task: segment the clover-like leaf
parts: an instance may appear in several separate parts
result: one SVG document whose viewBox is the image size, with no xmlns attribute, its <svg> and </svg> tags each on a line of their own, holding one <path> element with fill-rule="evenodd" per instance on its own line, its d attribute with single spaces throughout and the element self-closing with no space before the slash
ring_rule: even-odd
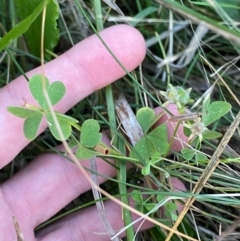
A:
<svg viewBox="0 0 240 241">
<path fill-rule="evenodd" d="M 38 103 L 44 110 L 48 109 L 48 106 L 45 99 L 43 91 L 43 81 L 45 81 L 44 85 L 47 89 L 49 85 L 49 80 L 45 77 L 42 75 L 34 75 L 29 81 L 29 88 L 33 96 Z"/>
<path fill-rule="evenodd" d="M 157 153 L 161 155 L 165 155 L 169 149 L 168 137 L 167 132 L 167 128 L 166 124 L 163 124 L 157 127 L 148 134 L 147 133 L 146 137 L 149 141 L 148 142 L 152 141 L 151 142 L 156 146 L 156 151 L 153 151 L 155 152 L 150 155 L 152 155 L 155 153 Z"/>
<path fill-rule="evenodd" d="M 138 190 L 133 190 L 131 193 L 131 198 L 136 202 L 142 203 L 143 201 L 143 199 L 140 191 Z"/>
<path fill-rule="evenodd" d="M 63 97 L 65 93 L 66 90 L 64 84 L 60 81 L 56 81 L 52 83 L 51 83 L 47 90 L 49 97 L 51 101 L 51 104 L 54 105 L 60 101 Z"/>
<path fill-rule="evenodd" d="M 207 130 L 203 132 L 203 139 L 205 140 L 210 139 L 214 139 L 219 138 L 223 135 L 220 133 L 215 131 Z"/>
<path fill-rule="evenodd" d="M 156 153 L 158 153 L 158 155 L 166 155 L 169 148 L 169 147 L 166 124 L 163 124 L 157 127 L 149 133 L 138 142 L 136 144 L 130 153 L 130 157 L 134 158 L 139 159 L 145 162 L 152 159 L 152 156 Z"/>
<path fill-rule="evenodd" d="M 37 133 L 37 132 L 39 128 L 40 123 L 43 117 L 43 114 L 38 112 L 37 115 L 35 112 L 35 115 L 28 118 L 24 121 L 24 134 L 27 139 L 32 140 L 36 137 Z"/>
<path fill-rule="evenodd" d="M 42 75 L 34 75 L 29 81 L 29 87 L 32 94 L 35 99 L 44 110 L 48 110 L 49 108 L 43 90 L 43 88 L 46 88 L 47 94 L 48 94 L 52 105 L 54 105 L 60 101 L 63 97 L 65 93 L 65 87 L 63 83 L 59 81 L 56 81 L 50 84 L 48 79 Z"/>
<path fill-rule="evenodd" d="M 156 212 L 157 211 L 159 210 L 155 208 L 157 204 L 156 203 L 152 203 L 146 202 L 148 203 L 144 203 L 144 207 L 146 208 L 147 212 L 150 212 L 151 210 L 151 214 Z M 154 207 L 155 209 L 153 213 L 153 211 Z"/>
<path fill-rule="evenodd" d="M 7 107 L 7 110 L 12 114 L 20 118 L 28 118 L 38 115 L 40 113 L 41 115 L 41 111 L 33 110 L 34 109 L 29 109 L 25 107 L 12 106 L 8 106 L 10 107 Z"/>
<path fill-rule="evenodd" d="M 168 204 L 164 205 L 165 209 L 164 214 L 167 216 L 165 217 L 169 217 L 173 220 L 176 221 L 178 217 L 178 215 L 176 213 L 177 208 L 177 204 L 173 203 L 166 203 Z"/>
<path fill-rule="evenodd" d="M 22 118 L 26 119 L 24 122 L 24 134 L 27 139 L 32 140 L 36 137 L 39 126 L 41 121 L 43 117 L 43 113 L 41 111 L 30 109 L 23 107 L 11 106 L 6 109 L 10 112 L 10 113 L 20 118 Z"/>
<path fill-rule="evenodd" d="M 194 157 L 195 153 L 195 151 L 189 148 L 185 148 L 181 150 L 182 156 L 183 154 L 184 159 L 189 160 L 190 160 Z"/>
<path fill-rule="evenodd" d="M 229 103 L 222 101 L 215 101 L 208 105 L 207 110 L 206 108 L 206 113 L 203 113 L 202 119 L 206 127 L 212 123 L 223 116 L 228 112 L 231 110 L 231 105 Z"/>
<path fill-rule="evenodd" d="M 81 160 L 89 159 L 92 158 L 98 154 L 98 153 L 94 151 L 84 147 L 85 146 L 80 145 L 77 150 L 76 155 L 77 158 Z"/>
<path fill-rule="evenodd" d="M 162 200 L 163 202 L 166 197 L 165 195 L 160 193 L 161 194 L 157 194 L 157 199 L 158 203 L 162 202 Z"/>
<path fill-rule="evenodd" d="M 63 114 L 56 112 L 55 113 L 56 115 L 58 120 L 61 120 L 66 122 L 73 126 L 77 123 L 80 122 L 76 119 L 71 117 L 64 114 Z"/>
<path fill-rule="evenodd" d="M 89 119 L 85 121 L 84 121 L 81 128 L 80 141 L 82 146 L 86 147 L 91 148 L 95 147 L 100 141 L 102 137 L 102 135 L 103 134 L 99 133 L 100 129 L 100 127 L 97 121 L 93 119 Z"/>
<path fill-rule="evenodd" d="M 190 133 L 192 133 L 190 128 L 185 126 L 184 125 L 183 132 L 184 130 L 184 135 L 188 137 L 192 134 Z"/>
<path fill-rule="evenodd" d="M 196 153 L 195 157 L 195 161 L 198 163 L 202 162 L 207 160 L 207 159 L 206 155 L 205 155 L 201 153 Z"/>
<path fill-rule="evenodd" d="M 73 148 L 79 146 L 79 142 L 78 141 L 74 135 L 71 135 L 68 141 L 68 144 L 70 148 Z"/>
<path fill-rule="evenodd" d="M 152 126 L 156 120 L 156 115 L 154 111 L 150 108 L 146 107 L 143 107 L 137 111 L 136 117 L 145 135 Z"/>
<path fill-rule="evenodd" d="M 131 192 L 131 196 L 134 201 L 135 201 L 135 205 L 134 205 L 137 210 L 143 212 L 143 202 L 144 202 L 140 191 L 138 190 L 134 190 Z"/>
<path fill-rule="evenodd" d="M 176 203 L 169 202 L 167 203 L 165 204 L 167 205 L 163 205 L 170 211 L 175 211 L 179 208 L 178 207 Z"/>
<path fill-rule="evenodd" d="M 156 152 L 156 148 L 154 144 L 150 141 L 150 143 L 146 137 L 143 137 L 140 141 L 136 143 L 136 144 L 132 149 L 130 153 L 130 157 L 141 160 L 139 161 L 144 164 L 146 161 L 146 160 L 150 159 L 151 154 L 152 152 L 154 153 Z"/>
<path fill-rule="evenodd" d="M 70 137 L 72 130 L 72 126 L 70 122 L 69 122 L 65 119 L 61 117 L 56 113 L 57 120 L 59 124 L 59 126 L 62 132 L 64 140 L 68 139 Z M 51 113 L 47 113 L 46 115 L 47 123 L 48 121 L 48 126 L 52 134 L 56 139 L 60 141 L 62 140 L 59 134 L 59 132 L 56 125 L 55 124 L 53 119 Z"/>
</svg>

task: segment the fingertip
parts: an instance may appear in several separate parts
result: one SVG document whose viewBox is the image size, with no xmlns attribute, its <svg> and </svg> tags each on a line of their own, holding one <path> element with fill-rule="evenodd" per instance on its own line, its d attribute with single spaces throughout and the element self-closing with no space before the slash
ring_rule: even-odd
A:
<svg viewBox="0 0 240 241">
<path fill-rule="evenodd" d="M 107 40 L 108 39 L 110 39 L 110 41 L 114 41 L 113 44 L 114 50 L 118 50 L 119 52 L 124 54 L 125 61 L 124 62 L 128 68 L 129 72 L 130 71 L 137 67 L 143 60 L 146 54 L 146 46 L 145 41 L 142 34 L 135 28 L 128 25 L 122 24 L 118 25 L 116 25 L 108 28 L 104 30 L 100 33 L 103 38 Z"/>
<path fill-rule="evenodd" d="M 126 56 L 127 57 L 126 61 L 126 65 L 130 66 L 129 67 L 129 71 L 132 70 L 138 66 L 143 60 L 146 54 L 146 46 L 145 41 L 142 34 L 135 28 L 131 26 L 123 24 L 119 24 L 121 25 L 116 25 L 108 28 L 104 30 L 101 33 L 101 37 L 102 35 L 104 39 L 107 39 L 114 40 L 115 49 L 118 48 L 120 52 L 127 51 Z"/>
<path fill-rule="evenodd" d="M 182 191 L 182 192 L 186 191 L 186 188 L 182 181 L 181 182 L 178 178 L 172 177 L 171 178 L 171 183 L 175 191 Z"/>
<path fill-rule="evenodd" d="M 83 69 L 90 74 L 93 89 L 91 91 L 100 89 L 107 84 L 109 84 L 115 80 L 120 78 L 126 74 L 125 70 L 120 66 L 119 62 L 125 67 L 127 71 L 133 71 L 143 60 L 146 53 L 146 47 L 144 39 L 141 33 L 136 29 L 127 25 L 116 25 L 100 31 L 101 40 L 97 35 L 93 35 L 74 46 L 71 50 L 66 53 L 69 57 L 71 61 L 75 65 L 76 69 Z"/>
</svg>

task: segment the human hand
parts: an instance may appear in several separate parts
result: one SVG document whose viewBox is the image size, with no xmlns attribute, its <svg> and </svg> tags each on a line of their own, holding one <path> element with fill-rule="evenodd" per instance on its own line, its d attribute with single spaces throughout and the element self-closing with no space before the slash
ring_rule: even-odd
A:
<svg viewBox="0 0 240 241">
<path fill-rule="evenodd" d="M 68 216 L 35 235 L 34 228 L 54 215 L 72 200 L 91 188 L 90 184 L 85 180 L 76 165 L 55 154 L 45 154 L 36 158 L 26 167 L 0 186 L 0 240 L 9 241 L 16 240 L 16 234 L 11 215 L 15 215 L 26 241 L 81 240 L 109 240 L 108 235 L 102 235 L 105 231 L 96 208 L 92 207 Z M 63 100 L 54 107 L 59 112 L 65 112 L 86 96 L 122 77 L 125 73 L 104 47 L 95 35 L 83 41 L 61 56 L 45 65 L 45 75 L 51 80 L 62 80 L 66 87 L 66 93 Z M 23 121 L 7 112 L 7 106 L 19 105 L 23 103 L 23 97 L 31 103 L 35 102 L 29 91 L 27 82 L 23 77 L 19 77 L 0 90 L 1 101 L 0 106 L 1 131 L 0 144 L 0 167 L 2 168 L 10 162 L 29 142 L 24 136 L 22 131 Z M 138 66 L 145 56 L 145 43 L 139 32 L 132 28 L 124 25 L 120 25 L 104 30 L 101 35 L 112 51 L 129 71 Z M 107 215 L 115 231 L 123 227 L 121 207 L 109 200 L 105 205 Z M 98 158 L 97 160 L 98 172 L 106 176 L 115 176 L 115 169 L 105 162 Z M 176 179 L 172 179 L 173 186 L 184 191 L 184 185 Z M 26 76 L 30 77 L 42 72 L 40 67 L 29 72 Z M 147 228 L 152 225 L 147 222 L 141 228 Z M 40 131 L 45 129 L 47 125 L 41 124 Z M 88 168 L 89 162 L 85 161 L 81 163 Z M 100 176 L 98 181 L 101 183 L 105 180 Z"/>
</svg>

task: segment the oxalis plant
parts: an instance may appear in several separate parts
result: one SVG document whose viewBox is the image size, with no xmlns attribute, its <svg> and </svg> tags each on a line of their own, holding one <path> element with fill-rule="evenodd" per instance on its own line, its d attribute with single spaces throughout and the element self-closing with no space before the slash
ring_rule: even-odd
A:
<svg viewBox="0 0 240 241">
<path fill-rule="evenodd" d="M 45 97 L 43 88 L 45 87 L 50 100 L 52 107 L 56 104 L 62 99 L 64 95 L 66 90 L 64 84 L 60 81 L 55 81 L 50 84 L 49 80 L 45 77 L 41 75 L 34 75 L 29 81 L 29 87 L 30 91 L 34 98 L 38 103 L 39 107 L 26 103 L 25 102 L 25 106 L 20 107 L 16 106 L 12 106 L 8 107 L 8 111 L 13 114 L 20 118 L 25 119 L 23 128 L 24 134 L 27 139 L 32 140 L 36 137 L 41 122 L 44 116 L 46 117 L 47 124 L 50 131 L 54 137 L 58 140 L 62 140 L 59 134 L 58 129 L 54 121 L 48 105 L 46 97 Z M 64 140 L 69 139 L 69 147 L 78 147 L 77 149 L 76 156 L 80 159 L 87 159 L 100 154 L 95 150 L 102 150 L 100 143 L 101 139 L 101 133 L 99 133 L 100 127 L 97 121 L 92 119 L 89 119 L 84 122 L 81 127 L 78 124 L 78 120 L 66 115 L 60 113 L 55 111 L 56 118 L 59 126 L 62 132 Z M 81 142 L 77 140 L 72 133 L 72 129 L 73 127 L 80 131 L 81 131 L 80 138 Z"/>
<path fill-rule="evenodd" d="M 166 92 L 160 90 L 160 94 L 166 99 L 165 106 L 170 103 L 176 104 L 180 115 L 170 118 L 170 121 L 175 121 L 182 122 L 184 127 L 184 131 L 185 135 L 189 137 L 188 142 L 195 148 L 185 148 L 181 150 L 181 152 L 185 160 L 192 160 L 194 156 L 196 163 L 207 160 L 206 156 L 196 151 L 201 149 L 201 144 L 203 140 L 207 140 L 214 139 L 221 137 L 222 135 L 221 133 L 208 129 L 208 126 L 223 116 L 231 110 L 231 106 L 229 103 L 222 101 L 217 101 L 211 102 L 209 95 L 203 100 L 202 110 L 191 114 L 187 111 L 186 106 L 188 103 L 192 103 L 195 101 L 190 98 L 191 88 L 186 90 L 179 86 L 175 87 L 170 84 Z"/>
<path fill-rule="evenodd" d="M 168 172 L 164 167 L 164 160 L 170 149 L 171 145 L 168 141 L 167 128 L 166 123 L 160 125 L 155 128 L 152 126 L 160 119 L 151 108 L 143 107 L 137 111 L 136 116 L 144 134 L 141 140 L 131 147 L 129 157 L 124 156 L 116 150 L 106 146 L 101 141 L 100 125 L 95 119 L 86 119 L 80 127 L 78 120 L 55 111 L 57 123 L 54 122 L 44 91 L 45 89 L 50 100 L 52 106 L 58 103 L 64 96 L 66 89 L 64 85 L 61 81 L 50 82 L 44 75 L 35 75 L 29 81 L 29 88 L 32 95 L 40 106 L 34 106 L 26 102 L 24 106 L 12 106 L 8 107 L 8 111 L 17 117 L 25 119 L 23 128 L 24 134 L 27 139 L 32 140 L 36 137 L 41 121 L 45 115 L 48 127 L 53 136 L 58 140 L 62 140 L 58 131 L 57 122 L 62 132 L 64 140 L 68 140 L 70 148 L 76 147 L 76 157 L 81 160 L 89 159 L 95 156 L 102 156 L 126 160 L 136 164 L 141 167 L 141 171 L 144 176 L 148 176 L 155 170 L 159 171 L 164 174 L 165 178 L 171 177 Z M 185 148 L 181 151 L 184 159 L 189 160 L 195 159 L 196 163 L 208 159 L 203 155 L 196 151 L 201 148 L 202 140 L 220 138 L 222 134 L 208 129 L 209 125 L 230 111 L 231 107 L 229 103 L 221 101 L 211 102 L 209 97 L 204 100 L 201 112 L 190 114 L 187 112 L 186 105 L 194 101 L 190 98 L 191 89 L 186 90 L 182 87 L 169 85 L 166 91 L 160 91 L 160 93 L 167 101 L 162 105 L 165 106 L 170 103 L 175 103 L 181 115 L 170 118 L 169 121 L 176 121 L 183 124 L 187 136 L 189 136 L 189 142 L 196 148 Z M 153 203 L 151 198 L 144 199 L 138 190 L 134 190 L 131 195 L 136 204 L 136 208 L 145 213 L 156 211 L 156 203 Z M 163 202 L 167 198 L 159 194 L 155 197 L 159 204 L 162 202 L 165 209 L 165 216 L 169 217 L 173 220 L 177 219 L 176 211 L 177 205 L 171 202 Z M 72 130 L 74 128 L 80 132 L 80 136 L 77 139 Z"/>
</svg>

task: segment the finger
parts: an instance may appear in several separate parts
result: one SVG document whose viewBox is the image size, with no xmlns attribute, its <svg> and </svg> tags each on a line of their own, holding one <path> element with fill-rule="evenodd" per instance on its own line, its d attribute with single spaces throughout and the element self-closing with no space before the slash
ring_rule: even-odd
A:
<svg viewBox="0 0 240 241">
<path fill-rule="evenodd" d="M 65 112 L 82 99 L 91 93 L 111 83 L 125 74 L 124 70 L 122 69 L 103 45 L 95 34 L 80 43 L 58 58 L 46 64 L 44 68 L 44 74 L 52 81 L 59 80 L 63 81 L 66 87 L 66 93 L 63 99 L 55 106 L 56 111 Z M 24 105 L 23 98 L 31 103 L 35 103 L 28 89 L 28 82 L 21 76 L 0 90 L 1 101 L 0 104 L 0 117 L 1 123 L 0 130 L 1 134 L 0 143 L 1 148 L 0 155 L 0 168 L 4 166 L 16 156 L 29 142 L 23 135 L 23 120 L 14 116 L 7 112 L 7 107 L 14 105 Z M 101 32 L 102 37 L 108 46 L 123 65 L 130 71 L 137 67 L 141 62 L 145 55 L 145 43 L 141 34 L 132 27 L 124 25 L 118 25 L 108 28 Z M 27 73 L 28 78 L 38 73 L 42 73 L 41 67 Z M 40 126 L 40 131 L 43 131 L 46 126 L 45 124 Z M 14 145 L 9 145 L 9 143 L 14 143 Z"/>
<path fill-rule="evenodd" d="M 5 200 L 9 203 L 13 213 L 19 218 L 21 223 L 26 230 L 25 233 L 32 229 L 49 218 L 56 213 L 63 207 L 79 195 L 90 189 L 90 184 L 84 179 L 76 166 L 72 163 L 64 159 L 66 158 L 53 154 L 48 154 L 40 156 L 24 169 L 8 181 L 2 185 L 2 190 L 5 196 Z M 103 175 L 111 177 L 115 175 L 115 168 L 100 159 L 97 159 L 98 172 Z M 20 201 L 16 202 L 16 197 L 24 197 L 24 202 Z M 86 161 L 81 163 L 86 167 L 89 168 L 89 162 Z M 104 142 L 109 145 L 109 141 L 104 135 Z M 99 182 L 102 183 L 105 179 L 99 176 Z M 168 121 L 168 129 L 170 123 Z M 30 180 L 31 185 L 28 184 Z M 29 235 L 33 235 L 31 232 Z"/>
<path fill-rule="evenodd" d="M 83 210 L 67 216 L 46 228 L 40 231 L 37 235 L 37 241 L 48 241 L 57 240 L 61 241 L 70 240 L 75 241 L 79 240 L 92 241 L 92 240 L 105 241 L 109 240 L 109 236 L 106 232 L 99 214 L 95 206 Z M 107 218 L 113 229 L 116 233 L 124 227 L 122 216 L 122 207 L 112 201 L 108 201 L 104 203 Z M 142 220 L 134 225 L 134 229 L 140 231 L 147 229 L 153 226 L 152 222 L 144 221 Z M 185 187 L 180 181 L 173 177 L 171 181 L 174 189 L 185 191 Z M 139 215 L 132 214 L 133 221 L 139 218 Z M 125 237 L 125 232 L 122 232 L 119 237 Z M 182 207 L 179 203 L 178 208 L 179 213 Z M 134 206 L 134 202 L 131 200 L 131 206 Z"/>
<path fill-rule="evenodd" d="M 0 229 L 4 231 L 0 233 L 0 240 L 8 241 L 14 239 L 1 239 L 4 237 L 6 230 L 2 226 L 3 224 L 10 227 L 13 226 L 12 219 L 12 213 L 16 216 L 26 240 L 33 240 L 34 236 L 32 231 L 37 226 L 51 217 L 55 214 L 70 202 L 81 194 L 89 190 L 91 186 L 83 176 L 78 167 L 73 163 L 67 160 L 62 156 L 54 154 L 47 154 L 39 156 L 26 167 L 10 179 L 1 185 L 1 190 L 2 200 L 0 199 L 3 203 L 0 203 L 1 207 L 8 206 L 8 208 L 1 210 L 0 221 Z M 98 173 L 101 175 L 111 177 L 116 174 L 116 169 L 112 166 L 99 158 L 97 158 L 97 163 Z M 81 161 L 82 165 L 89 169 L 90 165 L 89 161 Z M 103 177 L 99 176 L 98 181 L 101 183 L 107 180 Z M 105 134 L 103 140 L 106 144 L 110 144 Z"/>
<path fill-rule="evenodd" d="M 173 141 L 171 146 L 171 150 L 175 151 L 179 151 L 185 147 L 187 146 L 188 138 L 184 133 L 184 128 L 182 124 L 181 124 L 178 126 L 178 123 L 169 121 L 169 120 L 172 116 L 165 111 L 160 107 L 159 107 L 155 109 L 155 113 L 158 114 L 159 114 L 163 112 L 165 113 L 163 115 L 156 124 L 157 125 L 159 125 L 163 123 L 167 123 L 168 139 L 171 144 L 172 139 L 173 137 Z M 165 107 L 175 116 L 180 115 L 178 110 L 177 106 L 173 104 L 169 104 L 169 105 Z M 176 133 L 176 128 L 178 127 L 178 128 Z"/>
</svg>

